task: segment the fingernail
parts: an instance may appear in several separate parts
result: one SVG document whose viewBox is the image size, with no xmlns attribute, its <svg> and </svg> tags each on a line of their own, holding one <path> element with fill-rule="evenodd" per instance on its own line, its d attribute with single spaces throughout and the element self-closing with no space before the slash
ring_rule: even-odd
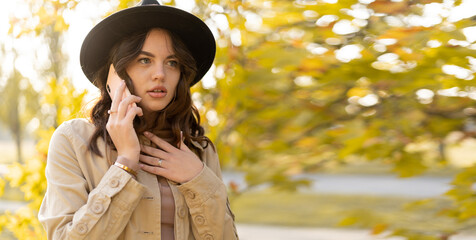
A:
<svg viewBox="0 0 476 240">
<path fill-rule="evenodd" d="M 150 136 L 151 133 L 147 131 L 144 131 L 144 135 L 146 136 Z"/>
<path fill-rule="evenodd" d="M 139 164 L 139 168 L 140 166 L 141 168 L 144 167 L 144 164 Z"/>
</svg>

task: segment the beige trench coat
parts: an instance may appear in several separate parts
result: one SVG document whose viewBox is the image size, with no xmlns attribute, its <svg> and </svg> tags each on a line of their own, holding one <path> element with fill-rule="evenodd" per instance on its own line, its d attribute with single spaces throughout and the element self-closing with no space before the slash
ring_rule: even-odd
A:
<svg viewBox="0 0 476 240">
<path fill-rule="evenodd" d="M 46 168 L 47 188 L 38 216 L 46 231 L 49 239 L 161 239 L 161 205 L 159 184 L 155 175 L 140 170 L 136 180 L 123 170 L 108 163 L 106 157 L 99 157 L 88 150 L 89 139 L 95 127 L 85 119 L 76 119 L 63 123 L 53 134 L 50 144 Z M 168 181 L 175 200 L 175 239 L 180 240 L 203 239 L 238 239 L 234 222 L 234 217 L 230 209 L 225 186 L 222 181 L 218 157 L 212 147 L 206 147 L 201 158 L 206 165 L 198 176 L 186 183 L 178 185 Z M 117 156 L 116 151 L 108 151 L 105 155 L 114 160 Z M 98 140 L 99 149 L 105 149 L 104 141 Z"/>
</svg>

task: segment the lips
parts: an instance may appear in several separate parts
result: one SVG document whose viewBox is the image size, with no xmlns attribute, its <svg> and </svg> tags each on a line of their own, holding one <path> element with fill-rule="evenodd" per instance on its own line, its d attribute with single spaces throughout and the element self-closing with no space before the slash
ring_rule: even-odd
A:
<svg viewBox="0 0 476 240">
<path fill-rule="evenodd" d="M 148 95 L 154 98 L 162 98 L 166 96 L 167 94 L 167 89 L 165 87 L 161 86 L 157 86 L 147 91 L 147 93 Z"/>
</svg>

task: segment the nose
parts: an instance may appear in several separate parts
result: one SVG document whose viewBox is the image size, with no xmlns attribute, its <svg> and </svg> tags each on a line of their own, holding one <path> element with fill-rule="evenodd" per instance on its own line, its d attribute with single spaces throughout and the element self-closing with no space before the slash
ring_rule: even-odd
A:
<svg viewBox="0 0 476 240">
<path fill-rule="evenodd" d="M 163 81 L 165 78 L 165 69 L 163 64 L 157 64 L 153 69 L 153 74 L 152 76 L 154 80 L 156 80 Z"/>
</svg>

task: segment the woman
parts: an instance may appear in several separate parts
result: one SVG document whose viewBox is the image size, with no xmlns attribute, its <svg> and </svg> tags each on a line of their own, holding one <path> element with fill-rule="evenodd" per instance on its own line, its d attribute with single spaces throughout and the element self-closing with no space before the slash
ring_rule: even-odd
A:
<svg viewBox="0 0 476 240">
<path fill-rule="evenodd" d="M 39 218 L 46 230 L 49 239 L 238 239 L 221 174 L 217 155 L 213 145 L 203 133 L 198 112 L 191 102 L 190 87 L 201 79 L 213 62 L 216 46 L 211 32 L 201 20 L 190 14 L 178 9 L 160 5 L 155 1 L 143 1 L 140 5 L 113 14 L 94 27 L 85 39 L 81 51 L 81 64 L 86 76 L 101 90 L 101 98 L 93 108 L 90 120 L 76 119 L 63 123 L 55 132 L 51 140 L 46 169 L 48 184 L 47 191 L 39 212 Z M 112 83 L 117 78 L 124 79 L 117 89 L 111 89 Z"/>
</svg>

